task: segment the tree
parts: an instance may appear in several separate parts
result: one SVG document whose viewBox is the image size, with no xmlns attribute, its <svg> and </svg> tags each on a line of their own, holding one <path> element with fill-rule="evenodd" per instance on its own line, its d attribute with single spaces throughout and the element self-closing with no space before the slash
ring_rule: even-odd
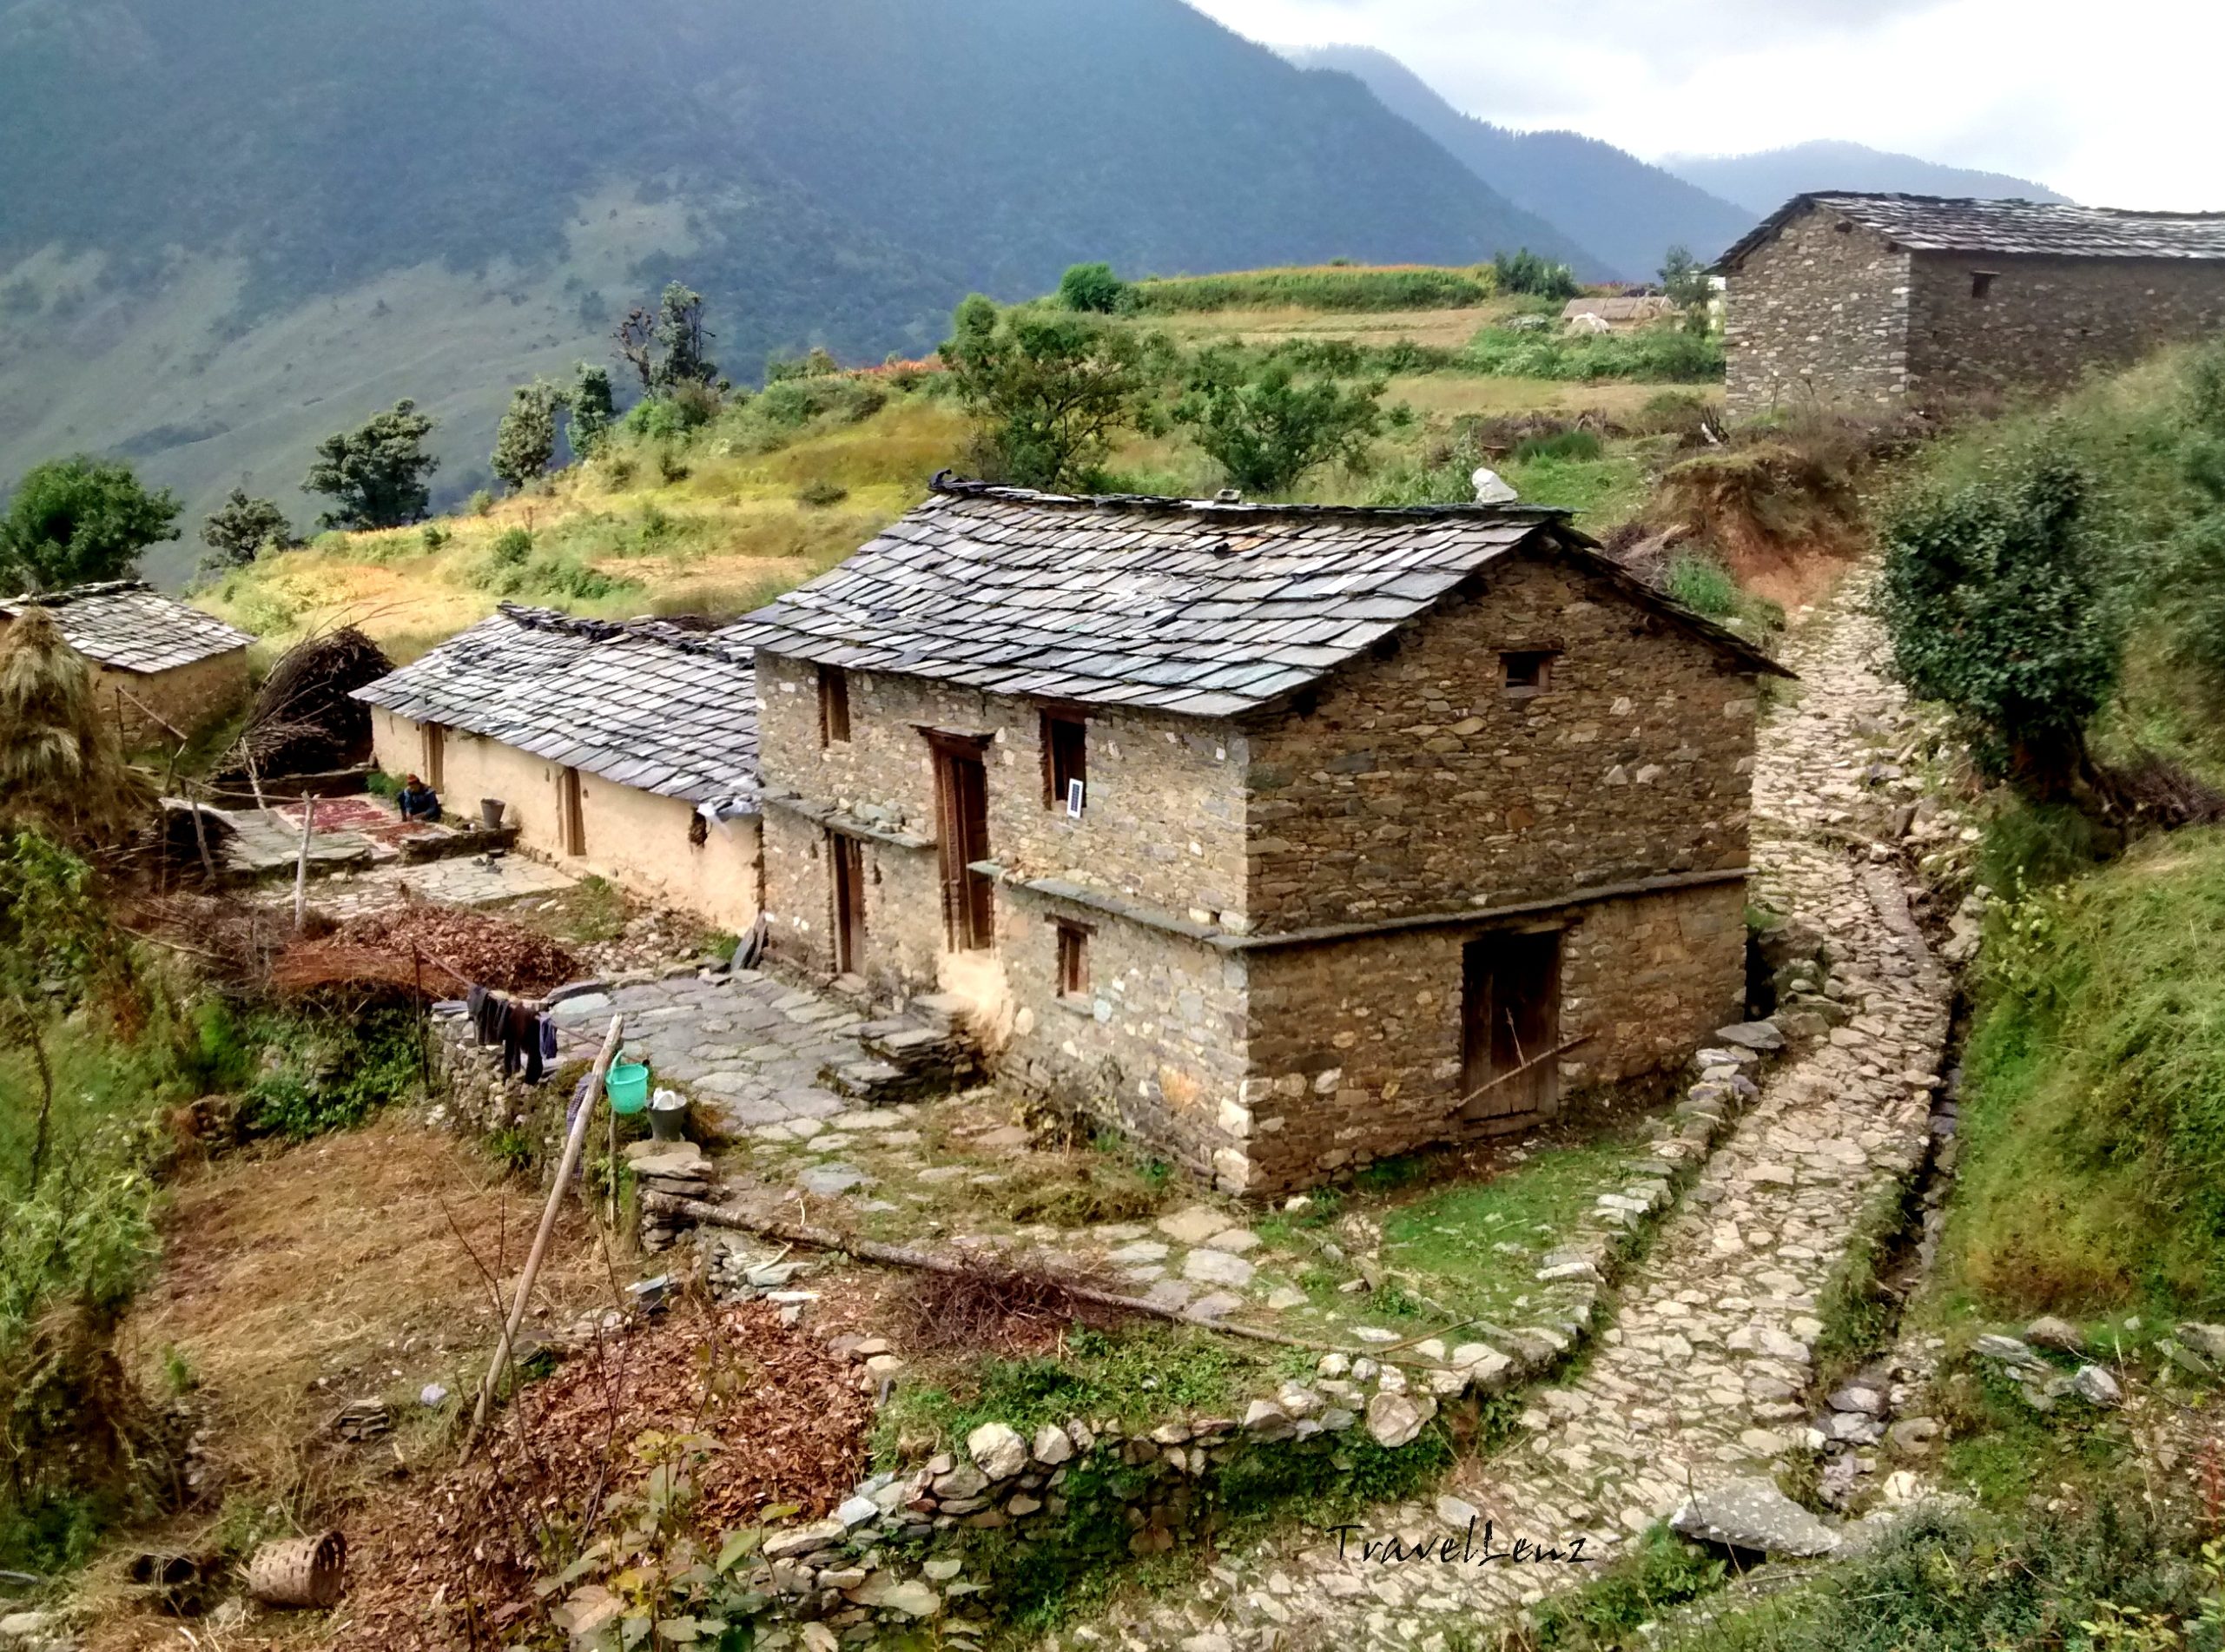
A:
<svg viewBox="0 0 2225 1652">
<path fill-rule="evenodd" d="M 10 1043 L 28 1052 L 42 1088 L 24 1193 L 36 1193 L 49 1153 L 56 1083 L 44 1036 L 57 1009 L 66 1010 L 103 971 L 119 967 L 121 954 L 114 922 L 94 893 L 91 869 L 84 861 L 43 836 L 25 831 L 0 836 L 0 1025 L 6 1028 Z"/>
<path fill-rule="evenodd" d="M 2084 731 L 2117 681 L 2125 616 L 2116 599 L 2108 550 L 2085 520 L 2090 480 L 2076 465 L 2054 452 L 1997 456 L 1976 480 L 1902 501 L 1886 524 L 1881 605 L 1891 634 L 1897 671 L 1913 694 L 1945 704 L 1964 727 L 1980 766 L 2037 801 L 2088 803 L 2108 792 L 2088 752 Z"/>
<path fill-rule="evenodd" d="M 1580 289 L 1568 265 L 1553 263 L 1523 248 L 1512 254 L 1502 252 L 1495 256 L 1493 266 L 1497 290 L 1502 294 L 1564 299 L 1575 296 Z"/>
<path fill-rule="evenodd" d="M 490 466 L 495 475 L 518 491 L 545 473 L 556 451 L 558 413 L 569 402 L 565 390 L 538 379 L 532 384 L 514 388 L 511 406 L 501 420 Z"/>
<path fill-rule="evenodd" d="M 1001 480 L 1051 491 L 1087 485 L 1093 479 L 1115 433 L 1134 424 L 1152 378 L 1146 348 L 1130 332 L 1082 316 L 1023 308 L 1000 311 L 992 301 L 977 294 L 964 301 L 954 317 L 954 335 L 940 347 L 963 402 L 981 423 L 982 459 Z"/>
<path fill-rule="evenodd" d="M 1659 274 L 1664 293 L 1685 317 L 1687 327 L 1696 333 L 1707 329 L 1714 294 L 1709 273 L 1684 246 L 1678 245 L 1669 248 Z"/>
<path fill-rule="evenodd" d="M 319 445 L 314 461 L 302 486 L 304 492 L 328 495 L 338 503 L 320 519 L 320 526 L 351 530 L 393 528 L 424 519 L 431 498 L 424 479 L 438 469 L 440 460 L 425 451 L 422 444 L 436 426 L 432 417 L 417 413 L 413 400 L 404 399 L 355 431 L 335 433 Z"/>
<path fill-rule="evenodd" d="M 1127 284 L 1119 279 L 1108 263 L 1072 265 L 1065 273 L 1059 286 L 1059 298 L 1066 308 L 1079 313 L 1115 314 L 1127 292 Z"/>
<path fill-rule="evenodd" d="M 299 544 L 287 518 L 274 500 L 247 496 L 243 487 L 234 487 L 217 511 L 205 519 L 201 538 L 210 551 L 201 565 L 208 571 L 241 566 L 253 563 L 267 547 L 285 550 Z"/>
<path fill-rule="evenodd" d="M 667 286 L 656 313 L 637 306 L 630 311 L 613 333 L 618 355 L 635 369 L 644 397 L 667 396 L 683 385 L 712 387 L 718 381 L 717 367 L 706 353 L 712 335 L 704 327 L 703 296 L 677 281 Z"/>
<path fill-rule="evenodd" d="M 0 585 L 49 591 L 126 576 L 148 545 L 178 538 L 179 501 L 166 489 L 149 492 L 126 463 L 78 455 L 38 465 L 21 478 L 0 525 Z"/>
<path fill-rule="evenodd" d="M 575 458 L 590 459 L 602 447 L 617 414 L 609 368 L 583 361 L 578 365 L 576 380 L 570 395 L 569 441 Z"/>
<path fill-rule="evenodd" d="M 1368 441 L 1382 429 L 1384 382 L 1379 380 L 1346 387 L 1330 378 L 1300 386 L 1289 365 L 1278 360 L 1249 365 L 1241 351 L 1224 347 L 1201 352 L 1192 366 L 1184 395 L 1172 412 L 1176 422 L 1191 427 L 1200 447 L 1220 465 L 1232 485 L 1248 493 L 1276 495 L 1286 492 L 1308 471 L 1335 459 L 1363 463 Z"/>
</svg>

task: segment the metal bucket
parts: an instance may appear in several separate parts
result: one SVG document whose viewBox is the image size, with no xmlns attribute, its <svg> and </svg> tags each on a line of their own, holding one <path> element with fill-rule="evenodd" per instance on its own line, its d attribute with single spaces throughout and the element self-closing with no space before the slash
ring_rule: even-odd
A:
<svg viewBox="0 0 2225 1652">
<path fill-rule="evenodd" d="M 500 830 L 503 825 L 506 805 L 504 800 L 491 798 L 481 798 L 479 804 L 481 823 L 489 830 Z"/>
</svg>

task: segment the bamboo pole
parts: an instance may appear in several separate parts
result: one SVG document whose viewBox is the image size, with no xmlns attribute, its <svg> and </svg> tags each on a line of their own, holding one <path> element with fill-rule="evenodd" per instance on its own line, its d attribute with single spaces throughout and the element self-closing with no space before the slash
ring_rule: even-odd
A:
<svg viewBox="0 0 2225 1652">
<path fill-rule="evenodd" d="M 294 894 L 294 927 L 298 930 L 303 926 L 306 916 L 306 889 L 307 870 L 315 811 L 315 801 L 313 795 L 305 793 L 302 797 L 303 809 L 302 832 L 298 856 Z"/>
<path fill-rule="evenodd" d="M 835 1231 L 748 1215 L 744 1213 L 679 1196 L 646 1189 L 640 1195 L 644 1210 L 685 1216 L 703 1224 L 728 1227 L 790 1245 L 844 1252 L 870 1262 L 952 1276 L 964 1276 L 982 1272 L 980 1264 L 957 1262 L 928 1253 L 846 1235 Z M 1222 1333 L 1316 1352 L 1384 1358 L 1370 1346 L 1356 1348 L 1293 1337 L 1284 1333 L 1224 1320 L 1197 1320 L 1177 1310 L 1143 1298 L 1126 1297 L 1062 1279 L 1058 1282 L 1076 1299 L 1094 1305 L 1205 1327 Z M 1396 1362 L 1432 1369 L 1443 1368 L 1438 1361 L 1403 1359 Z"/>
<path fill-rule="evenodd" d="M 484 1424 L 529 1302 L 531 1293 L 545 1254 L 567 1185 L 580 1159 L 587 1131 L 597 1108 L 603 1081 L 622 1041 L 624 1016 L 614 1014 L 576 1117 L 571 1122 L 560 1164 L 492 1359 L 477 1399 L 472 1421 L 464 1444 L 464 1456 L 468 1457 Z"/>
</svg>

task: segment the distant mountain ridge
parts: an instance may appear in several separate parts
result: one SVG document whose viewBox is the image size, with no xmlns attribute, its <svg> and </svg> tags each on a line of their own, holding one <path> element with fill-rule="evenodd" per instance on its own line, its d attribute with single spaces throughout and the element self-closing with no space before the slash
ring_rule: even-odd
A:
<svg viewBox="0 0 2225 1652">
<path fill-rule="evenodd" d="M 1667 155 L 1660 162 L 1668 171 L 1760 216 L 1766 216 L 1798 194 L 1826 191 L 1914 194 L 1988 199 L 2019 198 L 2041 202 L 2063 202 L 2070 199 L 2031 180 L 1992 172 L 1951 166 L 1848 142 L 1819 141 L 1766 151 L 1730 156 Z"/>
<path fill-rule="evenodd" d="M 1304 73 L 1175 0 L 1104 0 L 1075 8 L 1019 0 L 439 0 L 0 1 L 0 104 L 7 108 L 11 165 L 0 172 L 0 489 L 37 459 L 76 448 L 135 453 L 148 476 L 188 494 L 190 521 L 237 480 L 310 517 L 297 486 L 315 439 L 408 394 L 441 420 L 441 499 L 477 485 L 511 384 L 606 354 L 616 316 L 676 278 L 704 292 L 722 367 L 754 380 L 768 352 L 823 344 L 850 360 L 931 350 L 967 291 L 1015 299 L 1049 290 L 1068 263 L 1106 259 L 1127 275 L 1329 261 L 1466 264 L 1524 245 L 1595 277 L 1608 273 L 1577 241 L 1508 200 L 1345 76 Z M 190 543 L 158 551 L 151 570 L 174 578 L 198 552 Z"/>
<path fill-rule="evenodd" d="M 1680 245 L 1703 259 L 1712 258 L 1753 228 L 1759 215 L 1607 142 L 1568 131 L 1519 132 L 1460 111 L 1398 58 L 1370 47 L 1333 46 L 1278 49 L 1304 68 L 1339 70 L 1360 80 L 1386 108 L 1418 128 L 1487 183 L 1518 205 L 1554 222 L 1573 240 L 1598 255 L 1620 280 L 1651 280 L 1670 246 Z"/>
</svg>

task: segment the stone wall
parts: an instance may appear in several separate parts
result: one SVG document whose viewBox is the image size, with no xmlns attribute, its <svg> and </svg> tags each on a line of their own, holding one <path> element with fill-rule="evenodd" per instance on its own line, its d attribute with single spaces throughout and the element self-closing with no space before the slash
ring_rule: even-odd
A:
<svg viewBox="0 0 2225 1652">
<path fill-rule="evenodd" d="M 573 873 L 599 875 L 645 900 L 688 913 L 705 922 L 736 934 L 749 928 L 757 917 L 761 880 L 759 823 L 754 817 L 709 824 L 703 843 L 690 842 L 694 809 L 683 801 L 616 784 L 582 772 L 580 793 L 586 853 L 577 856 L 565 854 L 560 816 L 560 766 L 490 738 L 448 728 L 442 741 L 442 802 L 451 815 L 477 818 L 482 798 L 504 801 L 506 822 L 519 827 L 518 848 Z M 389 774 L 425 773 L 423 725 L 373 707 L 373 758 Z"/>
<path fill-rule="evenodd" d="M 147 673 L 94 666 L 96 703 L 120 725 L 127 751 L 175 745 L 175 740 L 163 723 L 188 736 L 196 735 L 238 710 L 248 700 L 250 684 L 248 651 L 243 647 L 166 671 Z"/>
<path fill-rule="evenodd" d="M 1910 325 L 1910 393 L 1926 403 L 2024 391 L 2068 389 L 2090 370 L 2124 366 L 2165 343 L 2199 339 L 2225 327 L 2225 261 L 2019 257 L 1923 253 L 1913 258 Z M 1975 290 L 1980 274 L 1990 274 L 1982 297 Z"/>
<path fill-rule="evenodd" d="M 1233 1150 L 1218 1163 L 1223 1185 L 1249 1196 L 1273 1195 L 1311 1186 L 1377 1157 L 1534 1125 L 1545 1114 L 1523 1114 L 1470 1122 L 1461 1120 L 1464 946 L 1505 927 L 1562 931 L 1561 1039 L 1588 1038 L 1558 1064 L 1563 1091 L 1678 1067 L 1710 1033 L 1741 1014 L 1745 974 L 1744 882 L 1737 881 L 1570 907 L 1512 924 L 1447 926 L 1317 945 L 1263 948 L 1249 957 L 1250 1065 L 1239 1106 L 1221 1114 Z"/>
<path fill-rule="evenodd" d="M 1885 238 L 1831 212 L 1811 206 L 1726 278 L 1727 404 L 1733 417 L 1742 418 L 1814 404 L 1875 408 L 1896 405 L 1908 390 L 1910 256 L 1892 248 Z"/>
<path fill-rule="evenodd" d="M 1744 867 L 1757 700 L 1754 677 L 1713 646 L 1668 627 L 1575 569 L 1524 559 L 1489 572 L 1488 587 L 1405 633 L 1388 657 L 1354 662 L 1321 684 L 1311 711 L 1268 723 L 1252 731 L 1246 824 L 1253 858 L 1245 913 L 1251 930 L 1269 934 L 1528 901 L 1660 875 Z M 1554 649 L 1542 692 L 1505 687 L 1501 651 Z"/>
<path fill-rule="evenodd" d="M 1000 913 L 999 944 L 1013 1019 L 1001 1070 L 1008 1080 L 1065 1108 L 1106 1120 L 1169 1153 L 1201 1175 L 1241 1183 L 1242 1139 L 1233 1129 L 1246 1067 L 1246 963 L 1244 956 L 1073 903 L 1013 891 Z M 1082 928 L 1090 977 L 1087 994 L 1061 995 L 1058 928 L 1060 922 Z"/>
</svg>

